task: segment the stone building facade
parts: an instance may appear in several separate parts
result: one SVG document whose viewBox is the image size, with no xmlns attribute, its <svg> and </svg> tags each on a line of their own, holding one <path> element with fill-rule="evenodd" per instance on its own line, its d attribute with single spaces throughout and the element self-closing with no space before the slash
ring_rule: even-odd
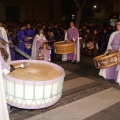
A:
<svg viewBox="0 0 120 120">
<path fill-rule="evenodd" d="M 55 22 L 59 22 L 61 19 L 61 0 L 0 0 L 0 20 L 6 20 L 11 19 L 15 20 L 16 19 L 20 21 L 29 20 L 37 20 L 44 21 L 49 22 L 47 21 Z"/>
</svg>

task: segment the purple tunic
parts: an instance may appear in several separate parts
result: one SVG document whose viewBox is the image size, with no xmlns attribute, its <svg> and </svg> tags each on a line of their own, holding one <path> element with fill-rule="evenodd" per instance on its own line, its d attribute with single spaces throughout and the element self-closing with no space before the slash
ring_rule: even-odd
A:
<svg viewBox="0 0 120 120">
<path fill-rule="evenodd" d="M 26 29 L 25 31 L 24 29 L 25 36 L 28 37 L 32 37 L 33 38 L 35 35 L 35 31 L 32 29 Z M 31 56 L 31 50 L 30 50 L 25 47 L 25 52 L 29 55 Z M 29 42 L 32 46 L 33 43 L 33 39 L 31 39 L 30 38 Z"/>
<path fill-rule="evenodd" d="M 120 48 L 119 49 L 120 43 L 120 33 L 117 33 L 114 37 L 110 45 L 113 52 L 117 52 Z M 117 76 L 117 71 L 116 73 L 117 65 L 114 66 L 110 67 L 106 69 L 106 79 L 114 79 L 115 80 Z"/>
<path fill-rule="evenodd" d="M 73 27 L 69 29 L 67 33 L 67 37 L 68 41 L 72 41 L 71 40 L 75 41 L 75 52 L 67 55 L 67 60 L 76 61 L 77 59 L 77 52 L 76 54 L 77 50 L 77 42 L 79 35 L 78 29 L 74 27 Z"/>
<path fill-rule="evenodd" d="M 25 35 L 23 30 L 21 29 L 19 29 L 17 33 L 18 47 L 20 49 L 25 52 Z M 22 60 L 25 59 L 22 55 L 18 54 L 18 60 Z"/>
</svg>

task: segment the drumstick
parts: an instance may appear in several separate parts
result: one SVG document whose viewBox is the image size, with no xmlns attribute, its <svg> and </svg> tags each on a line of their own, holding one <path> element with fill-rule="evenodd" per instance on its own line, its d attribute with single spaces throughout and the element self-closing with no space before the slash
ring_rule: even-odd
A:
<svg viewBox="0 0 120 120">
<path fill-rule="evenodd" d="M 12 72 L 16 69 L 19 68 L 25 68 L 29 66 L 29 63 L 25 62 L 17 66 L 10 65 L 10 72 Z"/>
<path fill-rule="evenodd" d="M 25 68 L 29 66 L 29 63 L 27 62 L 25 62 L 17 66 L 14 66 L 15 69 L 20 68 Z"/>
</svg>

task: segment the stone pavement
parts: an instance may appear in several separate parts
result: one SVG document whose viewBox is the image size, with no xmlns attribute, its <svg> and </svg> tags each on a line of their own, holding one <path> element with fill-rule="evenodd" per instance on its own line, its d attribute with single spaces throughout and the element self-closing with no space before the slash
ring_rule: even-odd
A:
<svg viewBox="0 0 120 120">
<path fill-rule="evenodd" d="M 89 57 L 83 57 L 81 58 L 81 62 L 77 64 L 68 63 L 64 62 L 60 62 L 60 57 L 57 58 L 59 59 L 55 61 L 55 63 L 61 66 L 65 69 L 66 74 L 64 86 L 63 93 L 62 97 L 59 102 L 52 106 L 48 108 L 37 110 L 26 110 L 15 108 L 13 108 L 11 114 L 10 112 L 10 116 L 11 120 L 22 120 L 26 119 L 31 120 L 84 120 L 120 120 L 120 116 L 119 112 L 120 108 L 120 86 L 117 84 L 110 82 L 106 81 L 101 77 L 98 74 L 99 70 L 96 69 L 93 62 L 93 59 Z"/>
</svg>

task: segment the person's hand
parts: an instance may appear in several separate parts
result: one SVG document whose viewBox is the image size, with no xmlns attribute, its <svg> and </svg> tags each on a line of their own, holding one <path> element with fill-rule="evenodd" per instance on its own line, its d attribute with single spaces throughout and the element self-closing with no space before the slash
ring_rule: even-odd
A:
<svg viewBox="0 0 120 120">
<path fill-rule="evenodd" d="M 112 54 L 113 52 L 110 48 L 108 51 L 109 54 Z"/>
<path fill-rule="evenodd" d="M 29 41 L 29 40 L 26 36 L 25 41 Z"/>
<path fill-rule="evenodd" d="M 45 41 L 48 42 L 48 40 Z"/>
</svg>

